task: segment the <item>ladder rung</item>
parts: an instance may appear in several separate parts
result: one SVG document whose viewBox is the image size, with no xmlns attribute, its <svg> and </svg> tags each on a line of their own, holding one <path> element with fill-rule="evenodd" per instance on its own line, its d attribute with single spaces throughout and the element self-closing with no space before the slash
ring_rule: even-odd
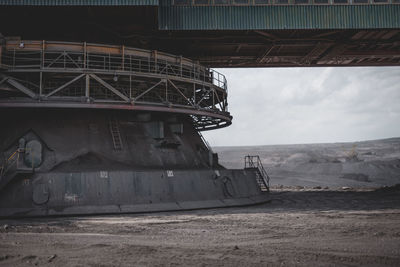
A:
<svg viewBox="0 0 400 267">
<path fill-rule="evenodd" d="M 114 150 L 122 150 L 122 142 L 118 123 L 116 119 L 112 118 L 109 120 L 110 130 L 114 147 Z"/>
</svg>

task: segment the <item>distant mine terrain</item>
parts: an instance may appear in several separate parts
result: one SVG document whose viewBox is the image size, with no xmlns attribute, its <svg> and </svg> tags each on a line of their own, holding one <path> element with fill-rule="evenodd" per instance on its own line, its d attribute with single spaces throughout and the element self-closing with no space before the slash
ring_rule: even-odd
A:
<svg viewBox="0 0 400 267">
<path fill-rule="evenodd" d="M 298 145 L 279 145 L 257 146 L 229 147 L 214 147 L 213 150 L 219 154 L 220 163 L 227 168 L 244 168 L 244 155 L 259 155 L 263 164 L 271 178 L 271 185 L 296 186 L 300 186 L 313 187 L 317 186 L 333 188 L 337 188 L 345 186 L 352 187 L 373 187 L 388 186 L 400 183 L 400 138 L 347 143 L 310 144 Z"/>
</svg>

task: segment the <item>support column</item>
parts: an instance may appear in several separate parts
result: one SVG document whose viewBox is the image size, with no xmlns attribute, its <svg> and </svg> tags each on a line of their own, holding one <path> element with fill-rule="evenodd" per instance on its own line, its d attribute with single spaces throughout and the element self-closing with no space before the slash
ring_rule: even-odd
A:
<svg viewBox="0 0 400 267">
<path fill-rule="evenodd" d="M 86 77 L 85 91 L 85 95 L 87 102 L 91 101 L 89 100 L 90 94 L 90 77 L 87 73 L 86 75 L 85 79 Z"/>
<path fill-rule="evenodd" d="M 41 70 L 40 74 L 39 89 L 39 100 L 41 99 L 43 91 L 43 73 Z"/>
</svg>

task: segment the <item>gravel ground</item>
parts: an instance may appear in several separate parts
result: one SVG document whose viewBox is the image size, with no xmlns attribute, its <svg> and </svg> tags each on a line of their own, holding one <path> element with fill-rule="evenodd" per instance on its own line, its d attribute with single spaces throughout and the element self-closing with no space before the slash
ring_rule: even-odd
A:
<svg viewBox="0 0 400 267">
<path fill-rule="evenodd" d="M 270 202 L 262 205 L 248 207 L 161 213 L 111 216 L 70 217 L 14 220 L 0 220 L 0 266 L 188 266 L 279 266 L 283 265 L 298 266 L 400 266 L 400 186 L 375 190 L 338 190 L 334 191 L 313 189 L 277 188 L 272 191 Z"/>
</svg>

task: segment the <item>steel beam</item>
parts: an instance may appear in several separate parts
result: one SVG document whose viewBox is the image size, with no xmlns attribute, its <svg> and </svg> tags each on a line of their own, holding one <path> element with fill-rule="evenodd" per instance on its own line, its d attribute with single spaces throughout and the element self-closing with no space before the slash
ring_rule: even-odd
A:
<svg viewBox="0 0 400 267">
<path fill-rule="evenodd" d="M 168 79 L 166 80 L 178 91 L 191 106 L 195 107 L 194 105 L 182 92 L 173 82 Z"/>
<path fill-rule="evenodd" d="M 98 75 L 93 74 L 89 74 L 89 76 L 97 81 L 101 84 L 106 88 L 124 100 L 128 102 L 130 102 L 130 99 L 126 96 L 120 92 L 112 86 L 97 76 Z"/>
<path fill-rule="evenodd" d="M 45 96 L 45 97 L 49 97 L 57 93 L 73 83 L 77 81 L 86 75 L 84 74 L 82 74 L 78 76 L 66 83 L 56 89 L 52 91 L 46 95 Z"/>
<path fill-rule="evenodd" d="M 37 94 L 20 83 L 16 81 L 9 77 L 6 82 L 13 86 L 20 91 L 25 94 L 32 98 L 37 98 Z"/>
<path fill-rule="evenodd" d="M 153 89 L 159 85 L 159 84 L 167 82 L 164 80 L 162 80 L 160 81 L 154 85 L 149 88 L 138 96 L 133 99 L 135 101 L 136 101 L 142 97 Z"/>
</svg>

